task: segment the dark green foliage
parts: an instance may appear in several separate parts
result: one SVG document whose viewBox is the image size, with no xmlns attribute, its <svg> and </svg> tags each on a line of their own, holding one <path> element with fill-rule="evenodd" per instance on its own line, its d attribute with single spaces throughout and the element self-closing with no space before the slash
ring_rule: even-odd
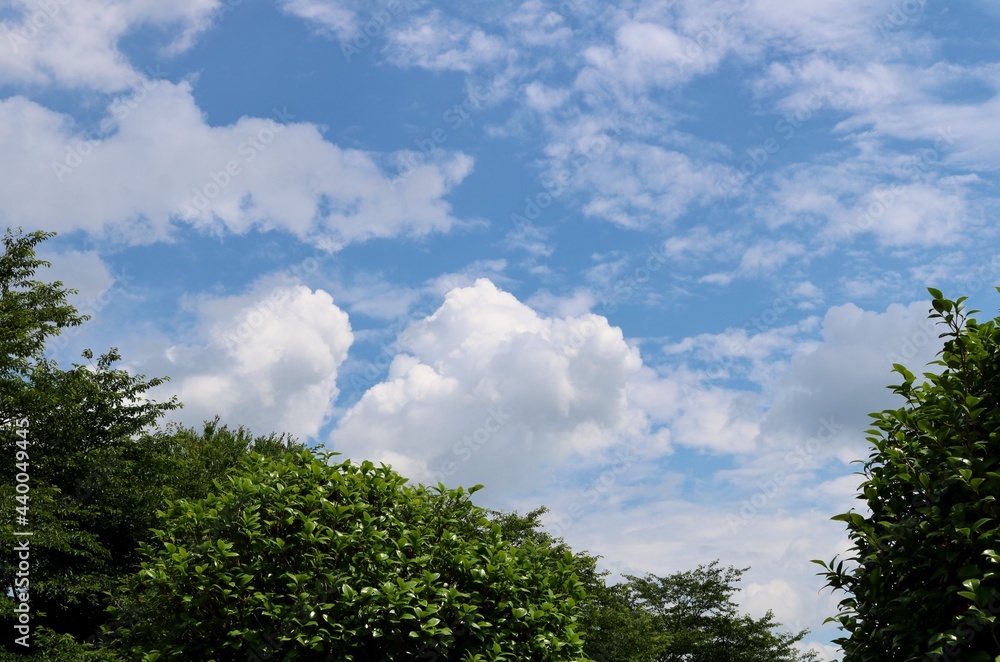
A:
<svg viewBox="0 0 1000 662">
<path fill-rule="evenodd" d="M 938 361 L 941 374 L 925 373 L 921 382 L 901 364 L 893 367 L 904 379 L 892 389 L 906 400 L 904 407 L 875 414 L 868 438 L 874 449 L 864 465 L 859 495 L 870 514 L 852 511 L 833 518 L 845 522 L 853 545 L 851 557 L 845 561 L 819 562 L 830 587 L 846 592 L 836 619 L 847 635 L 838 641 L 845 651 L 844 662 L 929 660 L 1000 661 L 1000 582 L 997 577 L 1000 545 L 996 500 L 1000 492 L 1000 329 L 997 320 L 979 323 L 963 310 L 964 297 L 951 302 L 934 289 L 931 316 L 939 322 L 946 340 Z"/>
<path fill-rule="evenodd" d="M 655 662 L 660 652 L 666 648 L 670 641 L 669 634 L 662 630 L 654 614 L 640 606 L 630 602 L 626 585 L 622 584 L 607 586 L 604 581 L 606 572 L 598 576 L 598 580 L 587 585 L 588 596 L 581 604 L 581 625 L 587 656 L 596 662 Z"/>
<path fill-rule="evenodd" d="M 466 491 L 410 485 L 391 469 L 368 462 L 329 464 L 329 457 L 302 451 L 277 459 L 251 455 L 242 471 L 219 483 L 218 493 L 200 501 L 176 501 L 165 513 L 154 543 L 143 546 L 147 561 L 117 602 L 120 644 L 135 657 L 147 652 L 149 659 L 245 660 L 249 659 L 391 661 L 408 659 L 541 661 L 582 659 L 582 642 L 576 632 L 576 602 L 584 596 L 572 555 L 529 543 L 513 546 L 470 500 Z"/>
<path fill-rule="evenodd" d="M 110 589 L 117 579 L 115 565 L 129 562 L 135 542 L 129 508 L 133 495 L 126 480 L 109 480 L 107 489 L 97 493 L 81 489 L 80 479 L 102 473 L 109 454 L 130 453 L 130 439 L 177 403 L 154 403 L 142 398 L 144 392 L 162 381 L 133 376 L 112 366 L 120 358 L 113 349 L 93 363 L 62 370 L 43 356 L 46 339 L 85 320 L 65 300 L 70 291 L 57 282 L 48 284 L 34 279 L 35 270 L 49 265 L 35 257 L 35 246 L 52 234 L 37 232 L 28 235 L 7 231 L 3 241 L 5 250 L 0 259 L 0 433 L 0 517 L 0 540 L 6 550 L 12 548 L 16 507 L 29 512 L 25 528 L 34 533 L 31 542 L 31 608 L 37 624 L 45 624 L 59 632 L 90 633 L 104 619 L 101 592 Z M 15 501 L 15 473 L 29 474 L 30 494 L 21 502 Z M 0 560 L 0 583 L 13 587 L 14 569 L 12 554 Z M 4 625 L 9 624 L 9 601 L 3 591 Z"/>
<path fill-rule="evenodd" d="M 655 660 L 655 654 L 662 646 L 664 639 L 657 629 L 651 614 L 639 608 L 629 605 L 620 586 L 606 586 L 605 579 L 610 572 L 598 572 L 597 567 L 598 558 L 583 551 L 573 555 L 577 575 L 582 582 L 586 595 L 579 603 L 579 615 L 580 631 L 584 638 L 584 651 L 587 657 L 598 662 L 643 662 Z M 548 510 L 543 506 L 524 514 L 490 511 L 491 520 L 500 527 L 503 537 L 516 545 L 529 543 L 548 548 L 558 555 L 572 551 L 564 541 L 543 530 L 540 519 Z"/>
<path fill-rule="evenodd" d="M 212 421 L 201 434 L 184 428 L 152 433 L 146 432 L 165 412 L 178 406 L 173 400 L 163 403 L 151 402 L 144 394 L 163 380 L 134 376 L 114 366 L 121 359 L 114 348 L 96 360 L 89 350 L 83 354 L 87 362 L 65 371 L 44 356 L 46 339 L 85 320 L 65 300 L 72 290 L 35 280 L 35 270 L 49 265 L 35 257 L 35 245 L 52 235 L 38 232 L 27 235 L 7 231 L 0 267 L 0 411 L 0 535 L 4 550 L 14 547 L 13 531 L 26 529 L 32 532 L 30 589 L 32 626 L 46 626 L 33 641 L 36 659 L 69 659 L 68 642 L 92 637 L 106 620 L 107 594 L 139 567 L 138 542 L 150 539 L 149 531 L 165 496 L 201 497 L 207 494 L 214 478 L 220 477 L 252 449 L 280 453 L 292 440 L 272 435 L 255 439 L 242 427 L 234 432 Z M 11 553 L 0 557 L 0 582 L 9 589 L 13 586 L 16 559 Z M 5 589 L 0 596 L 1 626 L 10 633 L 12 603 Z M 30 492 L 16 501 L 16 472 L 28 473 Z M 28 525 L 14 529 L 18 508 L 26 509 Z M 5 637 L 3 646 L 12 646 L 11 637 Z"/>
</svg>

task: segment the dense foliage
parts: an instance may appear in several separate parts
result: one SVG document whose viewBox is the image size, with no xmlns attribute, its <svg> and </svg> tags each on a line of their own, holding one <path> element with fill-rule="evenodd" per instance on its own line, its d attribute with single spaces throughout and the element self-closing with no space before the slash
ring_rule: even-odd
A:
<svg viewBox="0 0 1000 662">
<path fill-rule="evenodd" d="M 154 543 L 143 547 L 148 559 L 121 599 L 119 633 L 134 655 L 154 651 L 153 659 L 245 660 L 249 650 L 287 660 L 328 660 L 389 661 L 412 659 L 546 661 L 582 659 L 582 643 L 576 622 L 577 602 L 585 596 L 570 553 L 553 554 L 548 546 L 512 545 L 461 490 L 412 486 L 388 467 L 346 462 L 331 464 L 326 457 L 305 451 L 275 459 L 254 456 L 213 495 L 200 501 L 177 501 L 165 512 Z"/>
<path fill-rule="evenodd" d="M 675 573 L 666 577 L 651 575 L 644 577 L 628 576 L 623 589 L 627 604 L 650 615 L 656 632 L 661 643 L 652 659 L 661 662 L 794 662 L 817 659 L 813 653 L 800 653 L 795 646 L 808 632 L 804 630 L 796 634 L 777 632 L 779 626 L 770 612 L 758 619 L 741 613 L 733 598 L 738 590 L 736 586 L 746 569 L 720 566 L 716 561 L 693 570 Z"/>
<path fill-rule="evenodd" d="M 1000 661 L 1000 577 L 1000 525 L 997 511 L 1000 477 L 1000 319 L 979 323 L 963 310 L 964 297 L 952 302 L 933 289 L 931 318 L 939 321 L 946 341 L 936 365 L 941 371 L 925 373 L 921 382 L 902 364 L 894 367 L 904 380 L 892 389 L 906 400 L 902 407 L 873 414 L 873 426 L 868 435 L 874 450 L 865 464 L 859 496 L 869 512 L 849 512 L 834 518 L 845 521 L 853 547 L 850 559 L 822 563 L 829 586 L 847 592 L 837 619 L 847 634 L 841 640 L 845 662 L 932 660 Z"/>
</svg>

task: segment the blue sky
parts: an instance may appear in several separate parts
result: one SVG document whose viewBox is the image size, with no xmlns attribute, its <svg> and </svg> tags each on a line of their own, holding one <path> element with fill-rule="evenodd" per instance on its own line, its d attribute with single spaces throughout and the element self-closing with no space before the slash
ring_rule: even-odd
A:
<svg viewBox="0 0 1000 662">
<path fill-rule="evenodd" d="M 928 286 L 965 296 L 991 316 L 997 305 L 996 169 L 999 164 L 997 9 L 984 0 L 955 6 L 926 0 L 784 3 L 771 0 L 475 3 L 333 0 L 9 1 L 0 5 L 0 216 L 6 225 L 60 232 L 44 249 L 54 275 L 80 290 L 74 302 L 94 319 L 53 347 L 61 362 L 73 362 L 84 348 L 120 347 L 129 370 L 172 377 L 157 397 L 179 396 L 186 406 L 174 419 L 191 425 L 214 416 L 261 431 L 287 431 L 352 457 L 385 461 L 415 480 L 484 485 L 483 504 L 503 508 L 550 507 L 549 525 L 575 547 L 601 554 L 613 573 L 668 573 L 713 560 L 751 568 L 740 599 L 756 615 L 771 607 L 788 627 L 811 627 L 810 644 L 831 658 L 835 604 L 808 561 L 845 551 L 843 529 L 828 518 L 853 506 L 855 459 L 865 458 L 866 413 L 891 406 L 892 361 L 920 370 L 939 348 L 926 319 Z"/>
</svg>

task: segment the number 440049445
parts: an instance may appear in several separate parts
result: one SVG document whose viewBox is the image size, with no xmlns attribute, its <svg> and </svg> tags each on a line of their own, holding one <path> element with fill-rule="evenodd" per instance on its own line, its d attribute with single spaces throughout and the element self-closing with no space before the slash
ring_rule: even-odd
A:
<svg viewBox="0 0 1000 662">
<path fill-rule="evenodd" d="M 21 505 L 16 508 L 18 515 L 26 518 L 28 509 L 28 493 L 29 489 L 28 480 L 29 455 L 27 451 L 28 441 L 27 421 L 18 421 L 16 432 L 18 438 L 16 442 L 17 450 L 15 454 L 15 466 L 18 473 L 16 477 L 16 501 Z"/>
</svg>

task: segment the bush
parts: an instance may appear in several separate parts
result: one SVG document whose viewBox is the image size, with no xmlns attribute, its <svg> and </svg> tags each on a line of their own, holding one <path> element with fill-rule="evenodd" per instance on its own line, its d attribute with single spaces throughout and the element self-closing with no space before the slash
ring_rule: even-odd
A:
<svg viewBox="0 0 1000 662">
<path fill-rule="evenodd" d="M 206 500 L 173 502 L 163 514 L 153 544 L 143 545 L 143 567 L 115 602 L 117 645 L 140 659 L 244 660 L 248 659 L 389 661 L 410 659 L 554 661 L 582 659 L 582 642 L 577 633 L 576 602 L 585 596 L 570 552 L 556 553 L 547 545 L 511 544 L 469 499 L 474 490 L 416 487 L 384 465 L 330 463 L 331 457 L 304 450 L 272 459 L 255 453 Z"/>
</svg>

